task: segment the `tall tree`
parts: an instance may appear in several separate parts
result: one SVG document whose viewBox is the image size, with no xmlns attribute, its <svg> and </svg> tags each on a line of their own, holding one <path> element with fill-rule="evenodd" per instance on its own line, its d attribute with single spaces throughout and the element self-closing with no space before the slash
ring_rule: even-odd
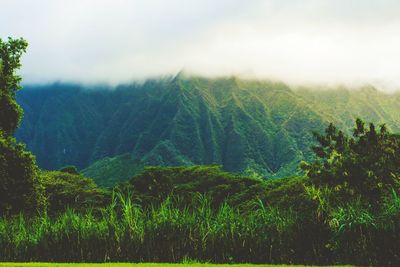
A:
<svg viewBox="0 0 400 267">
<path fill-rule="evenodd" d="M 4 135 L 12 135 L 15 130 L 18 126 L 21 120 L 23 112 L 20 106 L 16 102 L 15 98 L 17 90 L 21 89 L 20 83 L 21 77 L 15 73 L 21 66 L 20 58 L 26 50 L 28 44 L 23 38 L 17 39 L 8 38 L 6 42 L 0 39 L 0 116 L 0 130 L 2 130 Z"/>
<path fill-rule="evenodd" d="M 23 38 L 17 39 L 8 38 L 7 42 L 0 39 L 0 214 L 14 214 L 20 212 L 35 212 L 44 205 L 43 188 L 38 173 L 38 168 L 36 164 L 35 157 L 29 152 L 25 151 L 25 146 L 14 139 L 13 134 L 20 122 L 22 117 L 22 110 L 16 101 L 16 93 L 21 87 L 20 85 L 21 77 L 15 73 L 21 66 L 20 58 L 27 48 L 27 43 Z"/>
</svg>

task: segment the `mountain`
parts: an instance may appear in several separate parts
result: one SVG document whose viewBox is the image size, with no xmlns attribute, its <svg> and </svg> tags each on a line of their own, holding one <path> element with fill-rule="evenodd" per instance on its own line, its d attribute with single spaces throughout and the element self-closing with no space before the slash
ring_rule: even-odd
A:
<svg viewBox="0 0 400 267">
<path fill-rule="evenodd" d="M 370 86 L 352 90 L 342 87 L 333 89 L 319 88 L 293 88 L 278 82 L 239 79 L 235 77 L 217 78 L 213 79 L 180 74 L 175 77 L 149 80 L 145 82 L 119 86 L 115 88 L 61 84 L 41 86 L 28 86 L 19 92 L 18 99 L 25 112 L 22 124 L 16 134 L 18 139 L 36 154 L 39 165 L 45 169 L 57 169 L 63 166 L 73 164 L 101 185 L 111 185 L 128 178 L 147 165 L 177 166 L 181 165 L 220 164 L 225 170 L 260 177 L 280 177 L 297 174 L 299 161 L 312 159 L 310 147 L 313 143 L 312 131 L 322 131 L 330 121 L 341 128 L 350 130 L 356 117 L 376 123 L 386 123 L 393 132 L 400 131 L 400 93 L 386 94 Z"/>
</svg>

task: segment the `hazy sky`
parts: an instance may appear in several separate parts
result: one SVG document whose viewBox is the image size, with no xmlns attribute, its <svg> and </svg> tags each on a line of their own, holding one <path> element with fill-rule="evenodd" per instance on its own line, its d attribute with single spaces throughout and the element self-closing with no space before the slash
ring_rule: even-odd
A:
<svg viewBox="0 0 400 267">
<path fill-rule="evenodd" d="M 371 83 L 390 88 L 400 87 L 400 1 L 368 0 L 353 1 L 349 0 L 306 0 L 302 1 L 292 0 L 138 0 L 0 0 L 0 37 L 24 37 L 30 44 L 24 59 L 22 72 L 25 83 L 49 82 L 57 80 L 64 81 L 117 83 L 159 75 L 173 74 L 182 69 L 204 75 L 225 75 L 238 74 L 249 77 L 265 77 L 295 83 Z"/>
</svg>

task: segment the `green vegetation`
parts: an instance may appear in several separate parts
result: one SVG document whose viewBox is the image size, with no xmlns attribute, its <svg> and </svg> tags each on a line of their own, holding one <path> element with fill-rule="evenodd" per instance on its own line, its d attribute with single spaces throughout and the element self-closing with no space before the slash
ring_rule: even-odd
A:
<svg viewBox="0 0 400 267">
<path fill-rule="evenodd" d="M 142 162 L 138 159 L 133 158 L 129 153 L 121 155 L 112 158 L 106 157 L 102 159 L 97 161 L 81 172 L 86 176 L 93 178 L 98 185 L 104 187 L 113 187 L 119 183 L 127 180 L 127 178 L 132 177 L 136 174 L 140 173 L 144 167 Z"/>
<path fill-rule="evenodd" d="M 28 43 L 22 39 L 14 39 L 10 38 L 6 41 L 0 40 L 0 104 L 1 108 L 0 113 L 0 130 L 4 135 L 8 136 L 12 135 L 20 123 L 23 113 L 21 107 L 16 103 L 15 99 L 17 90 L 21 89 L 20 82 L 22 78 L 15 73 L 21 66 L 20 59 L 22 55 L 26 50 Z"/>
<path fill-rule="evenodd" d="M 0 266 L 9 267 L 70 267 L 129 267 L 165 267 L 163 266 L 172 267 L 188 267 L 186 266 L 195 267 L 280 267 L 295 266 L 293 265 L 266 265 L 262 264 L 262 265 L 256 264 L 258 265 L 248 264 L 218 264 L 196 263 L 169 264 L 167 263 L 0 263 Z M 340 265 L 334 265 L 337 267 L 345 267 L 349 265 L 344 266 Z M 306 267 L 303 265 L 294 265 L 297 267 Z M 312 267 L 309 264 L 308 267 Z"/>
<path fill-rule="evenodd" d="M 33 155 L 25 150 L 24 144 L 19 143 L 13 138 L 13 134 L 18 126 L 22 116 L 22 110 L 15 100 L 16 96 L 16 91 L 21 88 L 20 83 L 21 77 L 16 74 L 16 70 L 20 68 L 20 58 L 23 52 L 25 52 L 27 45 L 26 41 L 22 39 L 13 39 L 9 38 L 7 42 L 0 39 L 0 142 L 0 215 L 16 214 L 23 211 L 33 213 L 43 208 L 45 203 L 42 185 L 38 175 L 38 169 Z"/>
<path fill-rule="evenodd" d="M 399 93 L 388 95 L 368 86 L 357 90 L 339 88 L 327 90 L 315 90 L 311 88 L 294 89 L 280 83 L 229 78 L 209 79 L 198 77 L 189 77 L 181 74 L 173 79 L 150 80 L 142 84 L 120 86 L 112 90 L 104 88 L 86 88 L 76 85 L 55 84 L 50 86 L 27 88 L 17 95 L 26 115 L 17 135 L 37 156 L 39 164 L 44 169 L 57 169 L 68 164 L 75 164 L 87 176 L 93 178 L 100 186 L 113 186 L 120 181 L 125 181 L 141 171 L 144 166 L 178 166 L 219 164 L 227 171 L 238 172 L 247 176 L 273 178 L 302 174 L 298 164 L 303 160 L 313 161 L 313 154 L 310 148 L 314 143 L 312 131 L 320 132 L 331 122 L 349 134 L 356 117 L 379 124 L 386 123 L 389 130 L 400 132 Z"/>
<path fill-rule="evenodd" d="M 62 171 L 42 171 L 40 175 L 45 189 L 45 194 L 47 201 L 47 212 L 54 214 L 64 211 L 68 208 L 72 208 L 76 211 L 85 211 L 89 208 L 97 208 L 105 205 L 107 194 L 104 190 L 98 188 L 94 181 L 79 174 L 70 173 L 71 169 L 68 169 L 68 172 Z"/>
<path fill-rule="evenodd" d="M 218 207 L 225 202 L 236 207 L 245 207 L 251 205 L 254 200 L 265 197 L 266 191 L 266 183 L 259 179 L 236 175 L 222 171 L 220 166 L 192 166 L 190 167 L 146 167 L 143 173 L 134 177 L 127 183 L 119 187 L 124 191 L 132 192 L 136 199 L 140 200 L 141 205 L 155 204 L 165 200 L 170 196 L 179 197 L 183 202 L 188 201 L 190 202 L 194 194 L 206 194 L 210 199 L 213 207 Z"/>
<path fill-rule="evenodd" d="M 355 128 L 353 132 L 353 137 L 349 138 L 341 131 L 338 131 L 334 125 L 330 124 L 326 131 L 326 135 L 316 134 L 319 145 L 314 147 L 313 149 L 319 159 L 309 165 L 305 163 L 303 166 L 314 185 L 315 184 L 319 187 L 330 187 L 335 188 L 336 194 L 344 197 L 344 202 L 355 196 L 361 196 L 367 199 L 371 199 L 371 205 L 380 205 L 382 200 L 381 197 L 385 196 L 400 185 L 400 136 L 389 134 L 385 125 L 381 125 L 378 132 L 372 122 L 367 129 L 361 120 L 357 119 Z"/>
<path fill-rule="evenodd" d="M 89 213 L 80 215 L 70 210 L 56 218 L 42 217 L 31 219 L 22 217 L 17 217 L 12 220 L 0 220 L 0 229 L 2 234 L 0 248 L 2 260 L 11 261 L 53 261 L 57 262 L 84 261 L 92 262 L 105 261 L 137 261 L 160 262 L 179 262 L 187 258 L 216 262 L 280 262 L 293 257 L 292 253 L 279 243 L 289 238 L 294 223 L 293 218 L 275 210 L 260 208 L 246 216 L 241 216 L 238 210 L 227 205 L 221 206 L 217 211 L 210 208 L 208 200 L 199 196 L 193 200 L 192 208 L 180 208 L 181 204 L 177 205 L 169 198 L 158 206 L 154 206 L 144 209 L 133 204 L 130 200 L 117 195 L 109 206 L 102 210 L 102 216 L 97 217 Z M 270 248 L 269 253 L 265 253 L 265 248 Z"/>
<path fill-rule="evenodd" d="M 152 81 L 136 88 L 121 88 L 113 92 L 97 91 L 97 101 L 105 96 L 125 98 L 128 91 L 136 100 L 132 102 L 145 110 L 138 115 L 131 112 L 121 131 L 119 118 L 132 108 L 128 102 L 112 114 L 99 114 L 93 106 L 75 102 L 86 114 L 78 124 L 67 111 L 58 121 L 62 127 L 65 120 L 79 129 L 72 140 L 64 127 L 43 148 L 58 153 L 46 156 L 50 164 L 64 164 L 64 159 L 82 159 L 87 163 L 104 158 L 85 170 L 105 186 L 124 180 L 123 176 L 142 169 L 141 173 L 109 190 L 99 188 L 94 181 L 79 173 L 76 167 L 69 165 L 57 171 L 40 171 L 33 156 L 12 137 L 22 113 L 14 98 L 20 79 L 14 72 L 20 66 L 19 59 L 26 46 L 22 39 L 0 42 L 1 63 L 0 84 L 2 105 L 0 119 L 0 261 L 75 262 L 167 262 L 199 266 L 199 262 L 216 263 L 251 263 L 348 264 L 382 266 L 400 266 L 400 135 L 392 134 L 386 125 L 375 126 L 372 122 L 368 127 L 358 118 L 352 133 L 345 127 L 350 113 L 343 115 L 344 130 L 338 130 L 332 122 L 322 134 L 315 132 L 316 142 L 309 140 L 307 128 L 318 129 L 324 120 L 318 108 L 307 102 L 308 93 L 295 97 L 296 93 L 280 84 L 272 84 L 272 90 L 263 90 L 267 83 L 226 79 L 209 80 L 198 78 L 185 79 L 180 75 L 172 80 Z M 392 128 L 397 127 L 397 115 L 388 115 L 393 103 L 383 96 L 378 103 L 388 102 L 370 114 L 388 118 Z M 278 179 L 263 180 L 262 175 L 277 176 L 293 169 L 302 158 L 309 161 L 300 163 L 305 175 Z M 194 163 L 222 162 L 223 168 L 241 172 L 241 175 L 225 172 L 219 165 L 199 166 Z M 149 163 L 164 165 L 184 165 L 177 167 L 141 167 Z M 99 123 L 105 127 L 98 140 L 90 138 L 97 134 Z M 102 156 L 128 151 L 132 152 L 108 159 Z M 333 95 L 342 101 L 349 96 L 340 92 Z M 112 108 L 111 102 L 100 102 L 103 109 Z M 77 96 L 87 94 L 93 97 L 93 93 L 78 89 Z M 266 105 L 262 100 L 265 95 L 274 100 Z M 58 139 L 64 139 L 63 148 L 58 151 Z M 69 91 L 63 91 L 64 99 L 72 98 Z M 367 88 L 364 92 L 377 96 L 375 91 Z M 52 104 L 60 92 L 49 98 Z M 93 126 L 89 132 L 80 132 L 89 126 Z M 46 97 L 38 97 L 37 102 L 46 101 Z M 57 110 L 45 114 L 59 115 Z M 42 118 L 33 120 L 39 126 Z M 318 100 L 320 93 L 311 94 Z M 90 145 L 87 140 L 97 141 Z M 302 146 L 311 145 L 309 150 Z"/>
<path fill-rule="evenodd" d="M 75 209 L 60 210 L 52 216 L 45 213 L 37 217 L 21 216 L 0 219 L 0 249 L 3 261 L 57 261 L 61 262 L 86 261 L 180 262 L 188 258 L 204 262 L 223 263 L 282 263 L 321 264 L 344 263 L 362 265 L 384 265 L 400 263 L 399 246 L 400 213 L 399 182 L 400 166 L 394 164 L 400 160 L 399 137 L 388 132 L 383 125 L 377 133 L 372 123 L 367 129 L 359 119 L 351 139 L 331 125 L 326 130 L 324 135 L 316 135 L 318 143 L 313 149 L 319 159 L 309 164 L 302 164 L 308 176 L 267 181 L 255 178 L 248 178 L 223 172 L 218 166 L 168 167 L 149 167 L 113 192 L 110 200 L 94 209 L 89 208 L 93 194 L 84 195 L 74 192 L 85 189 L 73 185 L 82 183 L 88 186 L 90 192 L 98 192 L 95 186 L 79 175 L 66 172 L 50 172 L 47 179 L 58 179 L 64 183 L 61 192 L 67 192 L 80 197 L 79 202 L 89 204 L 83 210 L 78 208 L 83 204 L 75 204 Z M 56 198 L 66 203 L 72 202 L 54 189 Z M 50 181 L 51 186 L 58 181 Z M 54 209 L 58 206 L 49 204 Z"/>
</svg>

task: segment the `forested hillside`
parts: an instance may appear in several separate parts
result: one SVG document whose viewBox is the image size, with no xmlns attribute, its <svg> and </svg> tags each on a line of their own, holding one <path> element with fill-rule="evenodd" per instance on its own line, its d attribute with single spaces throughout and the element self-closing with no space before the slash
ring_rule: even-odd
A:
<svg viewBox="0 0 400 267">
<path fill-rule="evenodd" d="M 221 164 L 225 170 L 253 176 L 270 177 L 281 177 L 299 173 L 299 161 L 313 157 L 309 146 L 313 143 L 312 131 L 321 131 L 330 121 L 344 129 L 350 129 L 356 117 L 379 124 L 385 122 L 390 130 L 398 132 L 400 128 L 400 94 L 389 95 L 370 87 L 349 90 L 345 88 L 328 89 L 322 88 L 291 88 L 285 84 L 266 81 L 244 80 L 233 77 L 228 78 L 210 79 L 180 74 L 173 78 L 167 78 L 111 88 L 103 86 L 89 88 L 77 85 L 56 84 L 44 86 L 27 86 L 18 95 L 18 100 L 25 112 L 23 122 L 17 133 L 17 139 L 26 143 L 28 148 L 34 152 L 40 166 L 45 169 L 57 169 L 66 165 L 75 165 L 102 185 L 110 186 L 122 179 L 127 179 L 146 165 L 166 165 Z M 123 170 L 117 166 L 125 166 Z"/>
</svg>

